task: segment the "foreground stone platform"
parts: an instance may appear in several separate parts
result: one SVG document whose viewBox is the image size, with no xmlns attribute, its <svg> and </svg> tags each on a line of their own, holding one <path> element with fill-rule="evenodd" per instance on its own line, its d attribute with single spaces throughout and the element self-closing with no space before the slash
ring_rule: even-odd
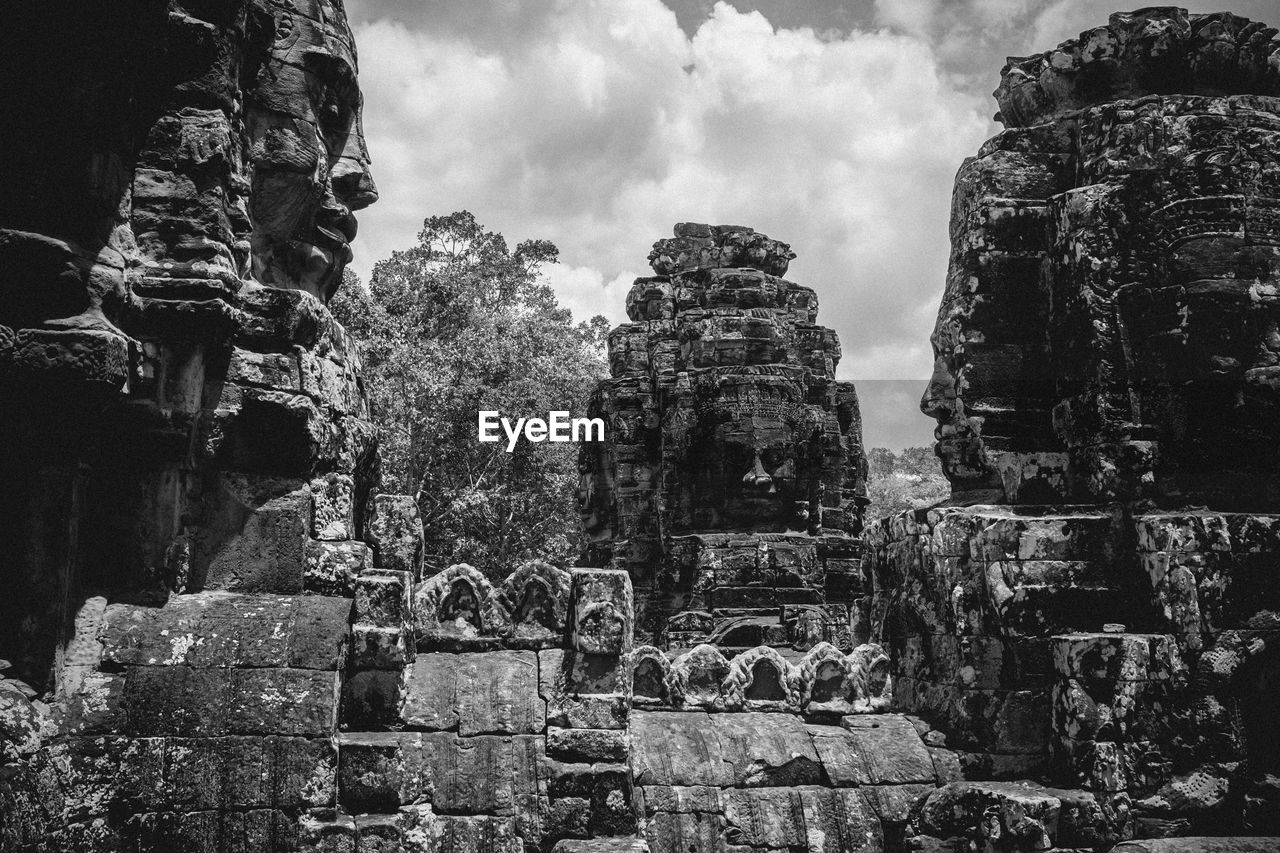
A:
<svg viewBox="0 0 1280 853">
<path fill-rule="evenodd" d="M 632 771 L 647 841 L 652 851 L 791 849 L 828 853 L 839 851 L 880 851 L 900 844 L 912 804 L 954 773 L 956 764 L 940 749 L 936 760 L 920 736 L 924 725 L 893 714 L 846 717 L 843 726 L 809 724 L 789 714 L 673 712 L 634 712 L 631 718 Z"/>
</svg>

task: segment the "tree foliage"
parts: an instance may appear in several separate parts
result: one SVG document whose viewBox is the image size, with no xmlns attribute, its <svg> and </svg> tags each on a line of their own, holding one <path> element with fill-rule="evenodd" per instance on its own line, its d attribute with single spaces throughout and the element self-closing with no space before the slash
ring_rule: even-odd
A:
<svg viewBox="0 0 1280 853">
<path fill-rule="evenodd" d="M 885 448 L 879 447 L 868 450 L 869 471 L 868 494 L 871 502 L 866 509 L 866 518 L 870 520 L 884 517 L 909 509 L 930 506 L 947 498 L 950 493 L 949 484 L 931 447 L 906 448 L 897 454 Z"/>
<path fill-rule="evenodd" d="M 435 568 L 466 561 L 496 578 L 530 558 L 570 564 L 580 551 L 580 526 L 574 498 L 578 480 L 576 444 L 520 441 L 511 454 L 505 443 L 480 443 L 476 435 L 479 410 L 495 410 L 512 419 L 568 409 L 574 416 L 584 415 L 587 396 L 606 371 L 604 345 L 609 326 L 602 316 L 575 324 L 539 271 L 557 260 L 558 249 L 547 240 L 526 240 L 511 251 L 502 235 L 484 229 L 468 211 L 426 218 L 416 245 L 375 264 L 368 289 L 349 281 L 329 307 L 359 343 L 374 422 L 380 429 L 383 488 L 414 495 L 425 523 L 427 564 Z"/>
</svg>

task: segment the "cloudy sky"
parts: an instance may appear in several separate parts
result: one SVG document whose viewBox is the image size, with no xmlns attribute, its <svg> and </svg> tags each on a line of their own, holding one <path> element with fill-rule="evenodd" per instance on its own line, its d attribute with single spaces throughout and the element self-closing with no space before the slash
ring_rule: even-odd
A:
<svg viewBox="0 0 1280 853">
<path fill-rule="evenodd" d="M 1106 20 L 1120 0 L 437 0 L 345 0 L 360 52 L 365 129 L 382 200 L 363 213 L 353 269 L 365 280 L 375 261 L 412 244 L 425 216 L 467 209 L 511 242 L 544 237 L 559 246 L 561 262 L 548 277 L 578 318 L 598 313 L 621 323 L 625 293 L 636 276 L 648 274 L 646 254 L 679 221 L 742 224 L 791 243 L 797 254 L 787 278 L 818 290 L 822 323 L 838 330 L 844 347 L 839 376 L 858 381 L 869 447 L 930 444 L 933 424 L 915 406 L 932 366 L 928 339 L 945 278 L 950 187 L 958 164 L 995 131 L 993 91 L 1006 56 L 1039 52 Z M 1275 0 L 1233 0 L 1231 10 L 1261 20 L 1276 19 Z"/>
</svg>

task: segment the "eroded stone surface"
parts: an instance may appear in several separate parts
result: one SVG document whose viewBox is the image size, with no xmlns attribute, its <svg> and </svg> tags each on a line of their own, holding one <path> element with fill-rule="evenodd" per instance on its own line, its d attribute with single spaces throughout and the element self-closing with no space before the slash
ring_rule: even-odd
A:
<svg viewBox="0 0 1280 853">
<path fill-rule="evenodd" d="M 1193 14 L 1174 6 L 1122 13 L 1047 52 L 1009 60 L 996 93 L 1004 129 L 959 168 L 953 197 L 950 268 L 933 337 L 935 372 L 920 407 L 938 422 L 936 449 L 953 491 L 945 504 L 880 521 L 867 531 L 871 631 L 892 657 L 895 703 L 939 726 L 969 782 L 954 781 L 929 800 L 916 838 L 924 847 L 964 842 L 999 849 L 1102 848 L 1135 836 L 1276 833 L 1276 751 L 1260 698 L 1276 665 L 1275 528 L 1275 363 L 1277 144 L 1280 42 L 1275 29 L 1228 13 Z M 1029 778 L 1059 785 L 1033 794 L 997 787 Z M 1048 798 L 1061 804 L 1055 831 Z"/>
</svg>

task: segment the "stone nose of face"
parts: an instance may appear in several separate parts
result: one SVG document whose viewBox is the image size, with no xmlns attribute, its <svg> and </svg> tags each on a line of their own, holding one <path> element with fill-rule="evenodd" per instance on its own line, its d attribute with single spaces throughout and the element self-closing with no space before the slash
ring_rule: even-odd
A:
<svg viewBox="0 0 1280 853">
<path fill-rule="evenodd" d="M 753 466 L 742 478 L 743 484 L 749 489 L 761 492 L 771 491 L 773 486 L 773 480 L 765 469 L 758 453 L 754 458 Z"/>
<path fill-rule="evenodd" d="M 331 173 L 331 179 L 334 195 L 352 212 L 369 206 L 378 200 L 379 195 L 367 163 L 344 157 L 338 160 Z"/>
<path fill-rule="evenodd" d="M 955 378 L 946 359 L 939 356 L 936 360 L 932 377 L 920 401 L 920 409 L 923 413 L 940 421 L 950 420 L 956 410 L 956 399 Z"/>
</svg>

